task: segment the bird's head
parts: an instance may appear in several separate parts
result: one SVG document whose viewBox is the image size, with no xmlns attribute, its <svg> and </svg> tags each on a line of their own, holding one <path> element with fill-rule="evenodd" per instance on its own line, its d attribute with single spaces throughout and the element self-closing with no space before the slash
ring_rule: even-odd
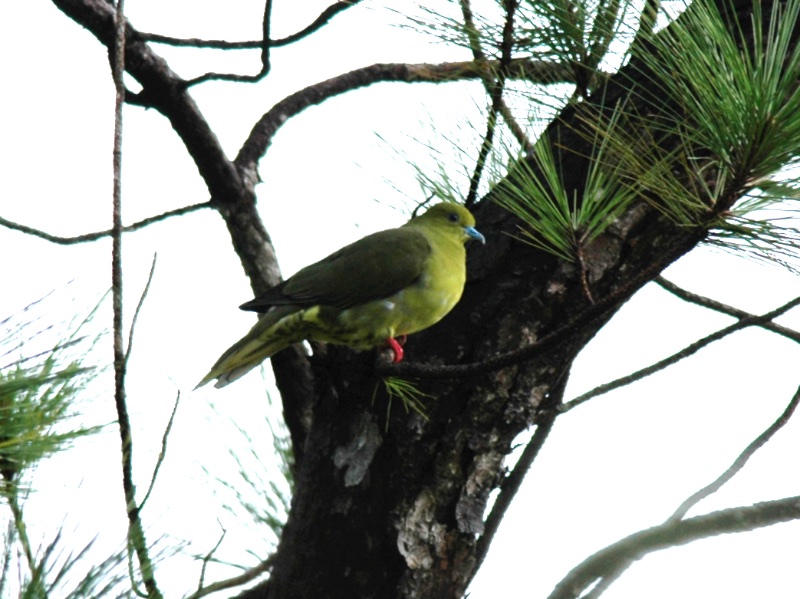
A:
<svg viewBox="0 0 800 599">
<path fill-rule="evenodd" d="M 475 227 L 475 218 L 464 206 L 451 202 L 443 202 L 433 206 L 423 214 L 412 219 L 411 223 L 440 230 L 455 231 L 463 242 L 472 239 L 485 243 L 485 238 Z"/>
</svg>

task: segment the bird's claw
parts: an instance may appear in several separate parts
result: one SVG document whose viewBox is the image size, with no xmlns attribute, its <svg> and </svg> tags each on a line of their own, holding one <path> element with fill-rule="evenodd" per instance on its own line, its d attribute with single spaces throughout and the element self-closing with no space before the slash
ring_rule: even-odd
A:
<svg viewBox="0 0 800 599">
<path fill-rule="evenodd" d="M 388 338 L 387 343 L 388 347 L 393 351 L 394 355 L 392 362 L 394 363 L 398 363 L 402 361 L 404 356 L 404 351 L 401 344 L 397 340 L 393 338 Z M 406 337 L 405 335 L 401 337 L 403 344 L 405 341 Z"/>
</svg>

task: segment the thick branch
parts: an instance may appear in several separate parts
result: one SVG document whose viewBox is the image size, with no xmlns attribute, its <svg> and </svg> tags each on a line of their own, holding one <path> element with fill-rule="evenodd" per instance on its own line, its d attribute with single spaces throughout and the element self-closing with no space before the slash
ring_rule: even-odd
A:
<svg viewBox="0 0 800 599">
<path fill-rule="evenodd" d="M 273 246 L 255 206 L 255 186 L 259 180 L 254 166 L 250 172 L 240 172 L 228 158 L 206 120 L 186 90 L 185 83 L 144 41 L 141 36 L 130 24 L 126 22 L 125 69 L 143 86 L 137 101 L 158 111 L 168 119 L 194 161 L 211 194 L 210 204 L 220 212 L 230 233 L 233 246 L 256 295 L 279 282 L 281 278 Z M 57 7 L 96 37 L 107 48 L 114 48 L 115 17 L 113 5 L 104 0 L 52 0 Z M 285 405 L 310 397 L 311 379 L 306 360 L 300 353 L 287 350 L 273 360 L 276 377 Z M 302 451 L 302 439 L 297 425 L 291 431 L 298 451 Z M 294 409 L 286 406 L 287 422 L 292 423 Z"/>
<path fill-rule="evenodd" d="M 729 533 L 747 532 L 775 524 L 800 519 L 800 496 L 755 504 L 751 506 L 727 509 L 685 520 L 671 521 L 631 535 L 594 554 L 570 572 L 554 589 L 547 599 L 577 599 L 596 581 L 616 571 L 620 565 L 638 560 L 655 551 L 671 548 L 702 539 Z"/>
<path fill-rule="evenodd" d="M 147 99 L 150 106 L 156 109 L 169 119 L 172 126 L 181 138 L 203 177 L 214 201 L 229 197 L 237 197 L 241 194 L 239 179 L 214 133 L 190 96 L 183 91 L 180 77 L 170 69 L 166 62 L 152 51 L 133 27 L 126 23 L 125 68 L 143 87 L 140 97 Z M 106 48 L 113 48 L 114 16 L 114 6 L 104 0 L 53 0 L 54 4 L 74 20 L 89 30 Z"/>
<path fill-rule="evenodd" d="M 687 498 L 667 520 L 666 524 L 682 520 L 691 508 L 707 497 L 715 493 L 744 467 L 748 460 L 776 434 L 790 419 L 800 401 L 800 387 L 798 389 L 781 416 L 746 447 L 731 465 L 715 480 Z M 615 568 L 608 570 L 601 581 L 586 595 L 586 599 L 594 599 L 599 596 L 631 566 L 634 562 L 625 560 L 618 562 Z"/>
<path fill-rule="evenodd" d="M 255 209 L 255 187 L 257 176 L 251 179 L 242 176 L 228 158 L 221 145 L 194 101 L 185 90 L 185 83 L 144 41 L 139 33 L 126 22 L 125 68 L 144 88 L 138 96 L 141 102 L 157 110 L 167 118 L 189 152 L 210 192 L 212 205 L 220 211 L 232 233 L 232 241 L 255 292 L 259 293 L 281 279 L 271 242 Z M 114 6 L 103 0 L 53 0 L 54 4 L 74 20 L 90 31 L 106 47 L 113 48 Z"/>
<path fill-rule="evenodd" d="M 312 85 L 281 100 L 259 120 L 241 149 L 235 161 L 240 169 L 250 172 L 265 153 L 278 129 L 289 119 L 306 109 L 339 95 L 380 82 L 439 83 L 484 78 L 498 66 L 497 60 L 482 64 L 471 61 L 436 64 L 412 64 L 400 63 L 376 64 L 361 68 Z M 568 80 L 570 72 L 559 64 L 548 62 L 524 60 L 512 60 L 508 68 L 508 77 L 542 83 L 549 83 Z"/>
</svg>

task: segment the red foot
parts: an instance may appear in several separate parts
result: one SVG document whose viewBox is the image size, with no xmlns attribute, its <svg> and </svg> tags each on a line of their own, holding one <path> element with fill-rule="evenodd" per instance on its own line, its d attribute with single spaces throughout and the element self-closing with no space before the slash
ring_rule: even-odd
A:
<svg viewBox="0 0 800 599">
<path fill-rule="evenodd" d="M 394 354 L 393 363 L 398 363 L 402 361 L 404 356 L 404 351 L 401 344 L 393 338 L 389 338 L 387 341 L 387 345 L 390 347 Z M 403 344 L 405 341 L 405 336 L 401 337 Z"/>
</svg>

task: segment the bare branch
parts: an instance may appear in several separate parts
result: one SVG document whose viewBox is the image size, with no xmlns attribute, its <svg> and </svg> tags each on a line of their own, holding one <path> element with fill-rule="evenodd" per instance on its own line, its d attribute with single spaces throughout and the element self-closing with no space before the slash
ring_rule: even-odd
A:
<svg viewBox="0 0 800 599">
<path fill-rule="evenodd" d="M 269 41 L 270 39 L 271 15 L 272 9 L 272 0 L 265 0 L 265 7 L 262 22 L 262 37 L 261 58 L 262 66 L 260 74 L 263 77 L 269 72 L 270 68 L 270 53 L 269 55 L 270 45 Z"/>
<path fill-rule="evenodd" d="M 361 68 L 309 86 L 283 99 L 261 117 L 240 150 L 235 162 L 238 167 L 246 172 L 251 172 L 260 158 L 264 155 L 278 129 L 288 120 L 308 108 L 320 104 L 333 97 L 380 82 L 396 82 L 417 83 L 421 82 L 440 83 L 482 78 L 498 67 L 497 60 L 482 64 L 472 61 L 434 64 L 380 63 Z M 557 63 L 521 59 L 509 61 L 508 77 L 542 83 L 550 83 L 567 80 L 571 75 L 569 70 Z"/>
<path fill-rule="evenodd" d="M 270 72 L 270 33 L 272 4 L 272 0 L 266 0 L 262 21 L 262 38 L 258 45 L 261 50 L 261 67 L 258 73 L 254 75 L 244 75 L 210 72 L 182 83 L 185 88 L 210 80 L 218 80 L 242 82 L 257 82 L 263 79 Z"/>
<path fill-rule="evenodd" d="M 232 43 L 235 45 L 228 45 L 224 42 L 216 41 L 209 43 L 196 43 L 192 44 L 184 43 L 188 40 L 178 40 L 161 36 L 158 40 L 153 36 L 148 37 L 153 41 L 170 42 L 174 45 L 212 47 L 226 49 L 240 49 L 261 48 L 262 69 L 255 75 L 241 75 L 210 72 L 184 82 L 187 87 L 211 80 L 218 80 L 249 83 L 257 82 L 263 79 L 268 73 L 270 69 L 270 61 L 269 56 L 270 48 L 287 45 L 305 37 L 316 31 L 329 22 L 332 17 L 362 0 L 355 0 L 338 2 L 328 7 L 308 26 L 302 30 L 286 38 L 274 41 L 270 39 L 271 8 L 272 0 L 266 0 L 262 28 L 263 34 L 262 41 L 256 42 Z"/>
<path fill-rule="evenodd" d="M 207 567 L 214 555 L 221 545 L 227 533 L 228 532 L 222 527 L 222 532 L 214 547 L 202 558 L 202 565 L 198 583 L 198 592 L 204 588 L 206 571 Z"/>
<path fill-rule="evenodd" d="M 784 426 L 788 423 L 800 401 L 800 386 L 794 395 L 784 411 L 775 422 L 774 422 L 746 447 L 731 465 L 713 482 L 698 491 L 684 501 L 670 517 L 667 522 L 683 519 L 687 512 L 703 499 L 718 491 L 721 487 L 741 470 L 752 456 L 762 447 Z"/>
<path fill-rule="evenodd" d="M 752 314 L 709 298 L 693 293 L 678 286 L 663 277 L 659 276 L 653 281 L 667 291 L 685 301 L 699 305 L 721 313 L 735 317 L 739 319 L 752 317 Z M 800 332 L 791 329 L 770 321 L 758 324 L 757 326 L 776 333 L 794 341 L 800 342 Z"/>
<path fill-rule="evenodd" d="M 651 280 L 667 266 L 694 246 L 706 234 L 699 229 L 672 245 L 668 251 L 661 254 L 660 259 L 651 264 L 615 290 L 586 308 L 556 330 L 543 336 L 536 342 L 518 349 L 499 354 L 483 361 L 464 364 L 443 366 L 404 362 L 395 364 L 379 363 L 375 367 L 378 374 L 436 379 L 440 379 L 473 376 L 507 367 L 525 361 L 534 359 L 576 333 L 579 329 L 620 306 L 643 285 Z"/>
<path fill-rule="evenodd" d="M 205 118 L 192 98 L 183 88 L 181 78 L 146 44 L 137 30 L 127 23 L 126 32 L 125 67 L 128 73 L 142 85 L 142 92 L 138 94 L 140 103 L 153 108 L 165 116 L 184 144 L 208 187 L 214 206 L 221 205 L 228 207 L 247 200 L 251 190 L 244 184 Z M 114 7 L 105 0 L 53 0 L 54 4 L 67 15 L 88 30 L 107 48 L 114 48 Z"/>
<path fill-rule="evenodd" d="M 602 582 L 605 577 L 617 571 L 621 564 L 630 564 L 655 551 L 674 547 L 702 539 L 729 533 L 747 532 L 775 524 L 800 519 L 800 495 L 756 504 L 751 506 L 731 508 L 685 520 L 671 521 L 631 535 L 595 553 L 575 568 L 557 584 L 548 599 L 577 599 L 598 579 Z"/>
<path fill-rule="evenodd" d="M 132 319 L 128 337 L 128 343 L 124 358 L 126 365 L 129 361 L 132 349 L 134 332 L 138 318 L 151 285 L 153 279 L 157 258 L 157 254 L 154 253 L 153 259 L 146 283 L 138 302 Z"/>
<path fill-rule="evenodd" d="M 303 29 L 294 34 L 278 40 L 273 40 L 269 43 L 271 47 L 276 47 L 288 45 L 308 36 L 320 29 L 330 21 L 334 16 L 347 9 L 361 2 L 363 0 L 343 0 L 335 3 L 327 7 L 313 22 Z"/>
<path fill-rule="evenodd" d="M 174 46 L 231 50 L 239 50 L 262 49 L 264 45 L 264 40 L 234 42 L 222 40 L 206 40 L 195 38 L 178 38 L 150 33 L 141 33 L 143 39 L 151 42 Z M 284 38 L 275 40 L 267 39 L 267 47 L 274 48 L 289 45 L 312 34 L 323 27 L 337 14 L 357 4 L 363 0 L 349 0 L 336 2 L 324 9 L 314 21 L 301 30 Z"/>
<path fill-rule="evenodd" d="M 779 430 L 788 422 L 800 401 L 800 389 L 799 387 L 786 409 L 780 417 L 758 437 L 739 455 L 732 465 L 715 480 L 686 499 L 670 517 L 666 520 L 665 524 L 682 520 L 691 508 L 705 498 L 718 491 L 721 487 L 741 470 L 752 455 L 768 441 Z M 610 569 L 584 599 L 596 599 L 633 564 L 633 560 L 623 560 L 618 563 L 614 569 Z"/>
<path fill-rule="evenodd" d="M 241 83 L 255 83 L 261 81 L 268 73 L 262 69 L 258 73 L 251 75 L 245 75 L 229 73 L 208 72 L 195 78 L 184 80 L 183 85 L 187 88 L 209 81 L 225 81 Z"/>
<path fill-rule="evenodd" d="M 125 379 L 127 367 L 127 355 L 124 348 L 123 333 L 122 219 L 121 215 L 122 203 L 121 169 L 122 163 L 122 114 L 126 92 L 123 79 L 125 69 L 126 23 L 124 16 L 124 0 L 117 0 L 115 18 L 115 39 L 112 63 L 112 75 L 116 93 L 115 98 L 113 152 L 112 245 L 111 260 L 112 282 L 113 337 L 114 372 L 115 376 L 114 397 L 121 443 L 123 486 L 128 524 L 128 545 L 136 553 L 143 582 L 150 598 L 161 599 L 162 595 L 156 582 L 142 523 L 136 502 L 132 468 L 132 430 L 126 400 Z M 132 585 L 136 585 L 132 577 Z"/>
<path fill-rule="evenodd" d="M 166 456 L 168 438 L 172 429 L 180 400 L 180 391 L 178 391 L 173 407 L 162 437 L 161 448 L 153 471 L 148 489 L 139 506 L 139 512 L 143 510 L 154 488 L 158 474 Z"/>
<path fill-rule="evenodd" d="M 250 582 L 262 574 L 268 571 L 272 566 L 272 555 L 258 565 L 237 576 L 213 583 L 197 591 L 186 599 L 199 599 L 208 595 L 219 591 L 236 587 Z"/>
<path fill-rule="evenodd" d="M 237 41 L 217 40 L 194 38 L 178 38 L 154 33 L 142 32 L 141 35 L 143 39 L 149 42 L 178 47 L 185 47 L 215 49 L 228 50 L 247 50 L 260 49 L 264 43 L 260 40 L 246 41 Z M 274 42 L 271 42 L 270 46 L 275 47 Z"/>
<path fill-rule="evenodd" d="M 468 207 L 474 204 L 477 198 L 478 188 L 486 160 L 492 148 L 498 114 L 502 115 L 521 147 L 529 154 L 532 150 L 532 145 L 524 131 L 514 117 L 503 98 L 503 92 L 509 73 L 513 46 L 514 16 L 518 3 L 514 0 L 506 0 L 506 13 L 501 44 L 501 57 L 496 79 L 486 74 L 481 78 L 491 101 L 490 111 L 487 120 L 487 130 L 481 145 L 465 203 Z M 460 3 L 466 31 L 472 53 L 476 63 L 486 65 L 488 61 L 480 43 L 480 36 L 472 14 L 470 0 L 461 0 Z"/>
<path fill-rule="evenodd" d="M 731 334 L 747 327 L 760 325 L 773 319 L 787 312 L 800 304 L 800 297 L 796 297 L 785 304 L 760 316 L 751 315 L 696 341 L 668 357 L 630 374 L 601 385 L 557 407 L 559 412 L 564 413 L 591 399 L 642 379 L 695 354 L 701 349 Z"/>
<path fill-rule="evenodd" d="M 56 236 L 40 230 L 10 221 L 0 216 L 0 226 L 34 236 L 59 245 L 69 245 L 87 242 L 95 241 L 112 235 L 112 230 L 108 230 L 69 237 Z M 211 201 L 204 202 L 183 207 L 146 218 L 131 225 L 122 227 L 121 232 L 125 233 L 132 232 L 174 216 L 178 216 L 206 208 L 212 208 Z"/>
</svg>

